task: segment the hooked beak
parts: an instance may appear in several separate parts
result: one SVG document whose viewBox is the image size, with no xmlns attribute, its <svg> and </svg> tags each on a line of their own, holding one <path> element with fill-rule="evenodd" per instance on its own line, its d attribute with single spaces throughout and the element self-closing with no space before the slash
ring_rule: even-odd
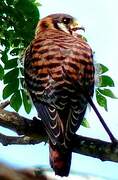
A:
<svg viewBox="0 0 118 180">
<path fill-rule="evenodd" d="M 74 20 L 70 26 L 70 30 L 72 31 L 83 30 L 85 33 L 85 28 L 79 24 L 80 23 L 76 20 Z"/>
</svg>

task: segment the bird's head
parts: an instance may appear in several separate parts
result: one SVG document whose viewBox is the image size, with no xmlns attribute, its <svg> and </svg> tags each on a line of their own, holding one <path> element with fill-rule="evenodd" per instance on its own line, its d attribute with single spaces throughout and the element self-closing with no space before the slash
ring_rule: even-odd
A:
<svg viewBox="0 0 118 180">
<path fill-rule="evenodd" d="M 57 29 L 61 31 L 63 31 L 70 34 L 74 34 L 72 33 L 74 32 L 81 29 L 81 30 L 85 30 L 75 18 L 67 14 L 54 14 L 50 15 L 46 17 L 39 21 L 41 22 L 38 23 L 37 30 L 38 32 L 43 30 L 44 32 L 44 30 L 53 29 Z"/>
</svg>

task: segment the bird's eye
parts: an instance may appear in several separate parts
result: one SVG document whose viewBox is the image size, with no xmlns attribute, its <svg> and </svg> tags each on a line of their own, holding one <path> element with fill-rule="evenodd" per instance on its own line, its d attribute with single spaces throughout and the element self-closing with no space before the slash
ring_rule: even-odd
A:
<svg viewBox="0 0 118 180">
<path fill-rule="evenodd" d="M 63 23 L 65 24 L 69 24 L 71 20 L 70 18 L 63 18 Z"/>
</svg>

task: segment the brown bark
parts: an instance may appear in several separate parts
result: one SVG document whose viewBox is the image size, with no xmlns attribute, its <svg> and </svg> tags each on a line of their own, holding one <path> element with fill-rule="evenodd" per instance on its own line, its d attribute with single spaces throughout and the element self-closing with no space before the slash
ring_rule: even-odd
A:
<svg viewBox="0 0 118 180">
<path fill-rule="evenodd" d="M 0 126 L 7 128 L 15 132 L 20 136 L 7 136 L 3 134 L 0 133 L 0 141 L 4 146 L 8 145 L 17 144 L 25 144 L 23 145 L 30 144 L 35 144 L 48 141 L 48 138 L 42 123 L 43 122 L 36 118 L 33 118 L 32 120 L 19 115 L 19 114 L 14 112 L 10 112 L 4 109 L 9 103 L 7 102 L 0 104 Z M 77 135 L 75 135 L 72 142 L 72 148 L 73 152 L 78 153 L 89 156 L 101 159 L 103 161 L 111 161 L 118 162 L 118 142 L 115 143 L 115 144 L 97 139 L 90 138 Z"/>
</svg>

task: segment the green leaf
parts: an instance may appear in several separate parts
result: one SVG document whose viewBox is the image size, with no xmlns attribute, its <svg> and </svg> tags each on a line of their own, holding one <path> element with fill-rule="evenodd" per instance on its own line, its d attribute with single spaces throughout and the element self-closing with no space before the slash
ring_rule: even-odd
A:
<svg viewBox="0 0 118 180">
<path fill-rule="evenodd" d="M 8 57 L 7 52 L 5 49 L 2 53 L 2 55 L 1 59 L 3 63 L 6 63 L 8 61 Z"/>
<path fill-rule="evenodd" d="M 90 127 L 89 123 L 86 118 L 83 118 L 83 120 L 81 124 L 83 126 L 87 128 L 91 128 Z"/>
<path fill-rule="evenodd" d="M 16 35 L 14 31 L 15 30 L 10 29 L 9 31 L 7 28 L 6 32 L 8 32 L 4 34 L 6 40 L 7 38 L 8 40 L 10 45 L 12 46 L 13 43 L 12 42 L 16 39 Z"/>
<path fill-rule="evenodd" d="M 100 70 L 101 74 L 102 74 L 108 71 L 109 70 L 106 66 L 102 64 L 97 64 L 100 66 Z"/>
<path fill-rule="evenodd" d="M 15 26 L 15 30 L 18 34 L 20 38 L 21 36 L 24 40 L 24 42 L 23 42 L 26 47 L 31 41 L 34 35 L 35 30 L 37 23 L 39 20 L 39 11 L 36 5 L 35 0 L 34 2 L 29 0 L 17 0 L 15 4 L 16 15 L 15 16 L 15 21 L 17 22 L 17 26 Z M 21 28 L 22 25 L 22 30 Z M 27 32 L 28 29 L 28 34 Z"/>
<path fill-rule="evenodd" d="M 0 67 L 0 80 L 2 80 L 4 76 L 4 70 L 1 64 Z"/>
<path fill-rule="evenodd" d="M 4 84 L 10 83 L 17 79 L 17 78 L 19 74 L 19 69 L 17 68 L 15 68 L 13 69 L 4 75 Z"/>
<path fill-rule="evenodd" d="M 10 104 L 13 109 L 17 112 L 18 112 L 22 104 L 22 100 L 20 92 L 20 90 L 17 90 L 12 96 L 10 100 Z"/>
<path fill-rule="evenodd" d="M 29 113 L 31 112 L 32 104 L 30 99 L 27 93 L 27 91 L 26 93 L 23 89 L 21 92 L 22 92 L 23 104 L 26 112 Z"/>
<path fill-rule="evenodd" d="M 39 11 L 37 11 L 38 9 L 35 3 L 34 2 L 36 1 L 24 0 L 26 1 L 22 0 L 17 0 L 16 5 L 15 3 L 15 7 L 18 11 L 19 10 L 20 13 L 24 14 L 27 18 L 30 17 L 31 17 L 31 15 L 35 18 L 33 19 L 38 18 L 39 20 Z"/>
<path fill-rule="evenodd" d="M 8 5 L 12 5 L 14 1 L 15 0 L 6 0 L 6 2 Z"/>
<path fill-rule="evenodd" d="M 1 46 L 4 46 L 5 48 L 5 50 L 7 53 L 10 48 L 10 44 L 8 40 L 6 39 L 2 39 L 0 40 L 1 42 Z M 4 31 L 7 32 L 7 31 L 8 30 Z"/>
<path fill-rule="evenodd" d="M 18 47 L 21 42 L 21 39 L 17 38 L 12 41 L 12 45 L 15 47 Z"/>
<path fill-rule="evenodd" d="M 22 48 L 14 48 L 14 49 L 10 51 L 10 55 L 15 56 L 16 56 L 20 53 L 21 49 Z"/>
<path fill-rule="evenodd" d="M 109 97 L 114 99 L 118 99 L 113 93 L 110 89 L 102 89 L 98 88 L 98 91 L 102 94 Z"/>
<path fill-rule="evenodd" d="M 5 99 L 9 97 L 9 96 L 17 91 L 19 87 L 19 80 L 17 79 L 18 80 L 11 83 L 7 84 L 3 90 L 3 99 Z"/>
<path fill-rule="evenodd" d="M 106 75 L 102 75 L 101 77 L 100 75 L 100 80 L 99 87 L 104 87 L 108 86 L 112 87 L 116 86 L 114 84 L 114 82 L 111 77 L 110 77 Z"/>
<path fill-rule="evenodd" d="M 107 102 L 106 98 L 102 95 L 101 94 L 97 89 L 96 92 L 96 96 L 97 102 L 102 108 L 103 106 L 105 110 L 108 111 L 107 106 Z"/>
<path fill-rule="evenodd" d="M 9 60 L 5 63 L 5 67 L 3 68 L 8 69 L 9 69 L 17 67 L 18 63 L 18 58 L 14 58 Z"/>
</svg>

